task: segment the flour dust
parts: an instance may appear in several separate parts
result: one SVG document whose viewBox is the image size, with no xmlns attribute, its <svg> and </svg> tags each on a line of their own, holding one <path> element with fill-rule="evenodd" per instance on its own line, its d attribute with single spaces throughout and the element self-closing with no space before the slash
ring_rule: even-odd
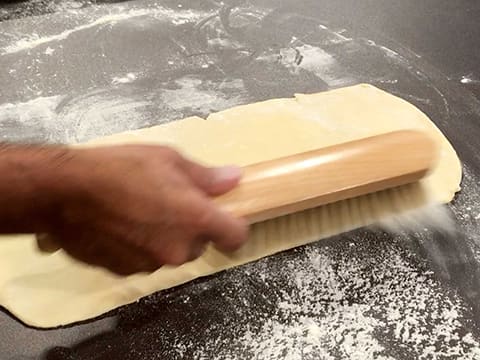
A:
<svg viewBox="0 0 480 360">
<path fill-rule="evenodd" d="M 99 89 L 82 95 L 72 97 L 64 96 L 39 97 L 25 102 L 0 104 L 0 127 L 3 139 L 11 141 L 41 141 L 67 143 L 76 143 L 119 132 L 136 129 L 183 118 L 192 115 L 204 116 L 245 102 L 245 93 L 243 81 L 239 79 L 216 81 L 206 80 L 193 76 L 181 77 L 157 89 L 139 90 L 134 86 L 138 74 L 129 73 L 112 78 L 112 88 Z"/>
<path fill-rule="evenodd" d="M 237 319 L 247 318 L 253 321 L 230 323 L 225 330 L 231 338 L 210 337 L 208 329 L 201 343 L 178 338 L 175 347 L 179 354 L 191 356 L 195 359 L 237 359 L 244 358 L 264 360 L 356 359 L 360 360 L 377 359 L 480 359 L 480 345 L 478 337 L 468 329 L 469 309 L 455 293 L 446 291 L 429 269 L 416 263 L 415 256 L 399 247 L 403 240 L 399 237 L 392 239 L 391 243 L 382 243 L 373 248 L 370 243 L 376 235 L 365 233 L 349 239 L 347 235 L 338 243 L 325 246 L 315 244 L 308 247 L 303 256 L 291 256 L 279 261 L 265 259 L 235 270 L 239 281 L 238 287 L 240 294 L 247 278 L 262 282 L 266 289 L 272 290 L 266 301 L 259 292 L 254 302 L 272 301 L 272 307 L 265 311 L 248 303 L 232 309 L 225 308 L 227 319 L 232 311 Z M 236 295 L 225 294 L 226 298 Z"/>
</svg>

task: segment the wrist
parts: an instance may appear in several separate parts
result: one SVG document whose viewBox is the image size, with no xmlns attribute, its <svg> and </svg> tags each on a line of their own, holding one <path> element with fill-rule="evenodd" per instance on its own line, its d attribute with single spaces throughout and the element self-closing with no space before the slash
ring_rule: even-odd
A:
<svg viewBox="0 0 480 360">
<path fill-rule="evenodd" d="M 31 175 L 34 186 L 35 192 L 40 195 L 36 197 L 41 205 L 40 208 L 42 214 L 37 214 L 42 223 L 41 226 L 45 228 L 43 231 L 50 231 L 61 225 L 70 205 L 79 201 L 84 195 L 83 187 L 85 187 L 85 182 L 81 180 L 88 176 L 88 164 L 81 155 L 81 151 L 65 147 L 52 147 L 45 153 L 45 157 L 36 161 L 37 167 L 33 166 Z"/>
<path fill-rule="evenodd" d="M 0 232 L 17 232 L 21 233 L 36 232 L 47 232 L 53 227 L 62 204 L 62 198 L 66 193 L 66 177 L 64 173 L 64 165 L 72 156 L 70 148 L 56 146 L 27 146 L 5 145 L 0 148 L 0 171 L 5 174 L 0 182 L 0 198 L 3 204 L 0 210 Z"/>
</svg>

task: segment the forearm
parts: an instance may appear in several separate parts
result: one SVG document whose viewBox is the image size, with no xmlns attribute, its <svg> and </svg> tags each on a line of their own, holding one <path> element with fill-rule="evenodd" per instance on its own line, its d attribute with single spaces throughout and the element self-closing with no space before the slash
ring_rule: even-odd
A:
<svg viewBox="0 0 480 360">
<path fill-rule="evenodd" d="M 0 233 L 28 233 L 48 231 L 52 224 L 58 204 L 62 185 L 62 164 L 69 160 L 70 154 L 68 148 L 52 146 L 28 146 L 0 144 Z"/>
</svg>

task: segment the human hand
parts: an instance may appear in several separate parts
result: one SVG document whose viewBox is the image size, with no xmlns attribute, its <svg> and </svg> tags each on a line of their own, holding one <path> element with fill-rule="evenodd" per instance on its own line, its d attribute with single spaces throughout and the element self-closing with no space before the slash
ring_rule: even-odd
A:
<svg viewBox="0 0 480 360">
<path fill-rule="evenodd" d="M 188 160 L 172 149 L 164 146 L 125 145 L 119 146 L 72 150 L 62 163 L 53 188 L 62 190 L 56 193 L 58 210 L 49 227 L 48 238 L 52 239 L 72 256 L 82 261 L 107 268 L 117 274 L 126 275 L 138 272 L 151 272 L 164 265 L 179 265 L 192 260 L 201 255 L 209 241 L 222 251 L 232 251 L 240 247 L 247 238 L 247 226 L 245 221 L 233 217 L 220 209 L 211 201 L 211 197 L 227 192 L 236 186 L 241 176 L 240 169 L 233 167 L 207 168 Z"/>
</svg>

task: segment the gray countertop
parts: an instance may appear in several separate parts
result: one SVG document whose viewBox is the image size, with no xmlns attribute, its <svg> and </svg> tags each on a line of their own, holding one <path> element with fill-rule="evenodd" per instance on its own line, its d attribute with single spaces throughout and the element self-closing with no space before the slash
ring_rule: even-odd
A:
<svg viewBox="0 0 480 360">
<path fill-rule="evenodd" d="M 465 165 L 462 191 L 449 208 L 457 223 L 456 234 L 445 234 L 428 226 L 420 231 L 395 235 L 366 228 L 322 241 L 159 293 L 93 320 L 58 329 L 40 330 L 23 325 L 6 312 L 0 313 L 0 355 L 2 359 L 280 359 L 480 359 L 480 232 L 480 200 L 478 139 L 480 135 L 480 27 L 478 23 L 480 3 L 465 0 L 454 2 L 440 0 L 388 2 L 377 0 L 353 1 L 141 1 L 91 4 L 85 1 L 32 1 L 27 3 L 0 5 L 0 133 L 4 140 L 27 142 L 78 142 L 128 129 L 144 127 L 194 115 L 203 115 L 229 107 L 275 97 L 289 97 L 298 92 L 317 92 L 365 81 L 406 99 L 427 113 L 453 143 Z"/>
</svg>

